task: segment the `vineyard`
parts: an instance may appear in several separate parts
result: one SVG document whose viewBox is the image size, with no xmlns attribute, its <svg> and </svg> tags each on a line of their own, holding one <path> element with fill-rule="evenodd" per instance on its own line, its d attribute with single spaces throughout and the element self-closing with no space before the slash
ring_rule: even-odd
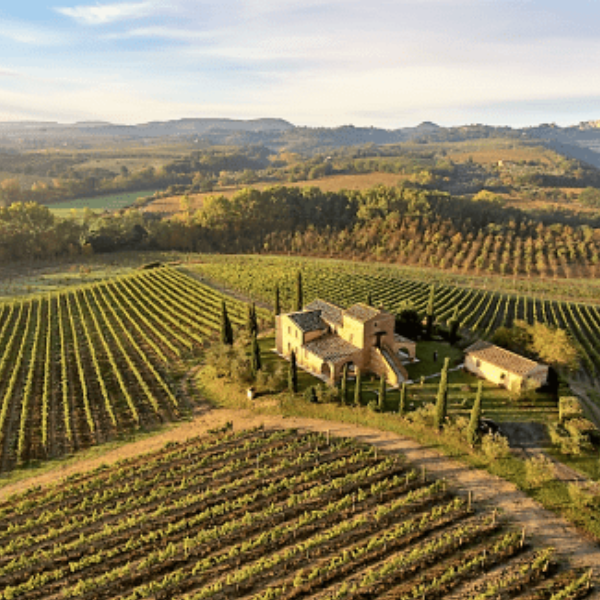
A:
<svg viewBox="0 0 600 600">
<path fill-rule="evenodd" d="M 387 274 L 371 273 L 362 265 L 358 268 L 350 263 L 318 262 L 286 263 L 285 259 L 277 258 L 275 263 L 268 257 L 228 257 L 227 262 L 215 261 L 192 266 L 193 270 L 253 296 L 272 302 L 276 286 L 279 286 L 284 309 L 292 309 L 295 290 L 296 264 L 301 265 L 304 288 L 304 299 L 307 303 L 316 298 L 322 298 L 344 306 L 365 301 L 369 295 L 373 304 L 397 313 L 407 301 L 424 315 L 430 292 L 430 283 L 394 276 L 391 268 Z M 583 368 L 592 377 L 600 377 L 600 349 L 597 342 L 600 337 L 600 309 L 598 305 L 539 298 L 522 294 L 506 294 L 474 288 L 439 284 L 436 288 L 434 312 L 438 322 L 444 323 L 450 320 L 457 308 L 461 327 L 475 332 L 482 337 L 490 336 L 499 326 L 510 326 L 517 319 L 531 323 L 536 321 L 568 330 L 580 348 Z"/>
<path fill-rule="evenodd" d="M 520 598 L 534 600 L 583 597 L 588 589 L 589 574 L 567 569 L 558 570 L 551 548 L 531 548 L 523 532 L 511 530 L 493 511 L 481 512 L 467 498 L 450 494 L 443 481 L 429 481 L 424 472 L 413 470 L 402 456 L 347 439 L 287 430 L 266 431 L 262 428 L 234 433 L 226 430 L 164 447 L 161 451 L 73 477 L 52 488 L 38 488 L 0 502 L 0 596 L 1 600 L 66 598 L 139 600 L 145 598 L 194 600 L 243 598 L 261 600 L 308 598 L 323 600 L 366 598 L 403 599 L 444 598 L 453 590 L 461 591 L 461 598 Z"/>
<path fill-rule="evenodd" d="M 123 432 L 151 428 L 162 422 L 177 419 L 187 407 L 174 386 L 170 372 L 180 359 L 195 352 L 219 330 L 223 295 L 169 267 L 137 272 L 131 275 L 35 299 L 0 304 L 0 471 L 7 471 L 30 460 L 59 456 L 109 440 Z M 246 304 L 227 298 L 228 313 L 234 324 L 243 324 L 247 310 Z"/>
</svg>

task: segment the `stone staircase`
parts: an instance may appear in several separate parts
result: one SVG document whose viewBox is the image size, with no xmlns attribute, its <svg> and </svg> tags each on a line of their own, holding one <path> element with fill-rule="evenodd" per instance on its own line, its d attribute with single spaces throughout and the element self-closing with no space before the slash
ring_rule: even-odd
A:
<svg viewBox="0 0 600 600">
<path fill-rule="evenodd" d="M 389 347 L 384 346 L 381 348 L 374 348 L 374 354 L 375 362 L 385 369 L 386 373 L 386 378 L 394 385 L 399 385 L 404 381 L 409 379 L 408 374 L 405 369 L 400 360 Z"/>
</svg>

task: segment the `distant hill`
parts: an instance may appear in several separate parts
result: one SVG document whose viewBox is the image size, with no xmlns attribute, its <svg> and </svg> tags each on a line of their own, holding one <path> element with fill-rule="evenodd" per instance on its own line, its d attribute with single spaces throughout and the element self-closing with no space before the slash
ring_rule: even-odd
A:
<svg viewBox="0 0 600 600">
<path fill-rule="evenodd" d="M 578 159 L 600 169 L 600 121 L 590 120 L 571 127 L 562 127 L 546 124 L 525 128 L 497 127 L 479 124 L 456 127 L 443 127 L 428 121 L 417 126 L 392 129 L 347 125 L 339 127 L 299 127 L 283 119 L 271 118 L 244 120 L 221 118 L 186 118 L 177 120 L 157 121 L 135 125 L 122 125 L 99 121 L 64 124 L 38 121 L 0 122 L 0 149 L 20 151 L 54 146 L 89 148 L 99 143 L 116 144 L 131 142 L 158 143 L 163 140 L 184 141 L 195 143 L 238 146 L 263 145 L 276 151 L 284 148 L 291 151 L 310 154 L 344 146 L 377 145 L 400 143 L 411 141 L 419 143 L 471 140 L 496 137 L 507 137 L 539 139 L 561 154 Z"/>
</svg>

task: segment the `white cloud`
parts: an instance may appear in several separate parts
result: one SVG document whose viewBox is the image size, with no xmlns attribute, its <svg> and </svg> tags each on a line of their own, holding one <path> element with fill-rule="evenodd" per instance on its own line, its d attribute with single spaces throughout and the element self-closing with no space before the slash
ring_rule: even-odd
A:
<svg viewBox="0 0 600 600">
<path fill-rule="evenodd" d="M 88 25 L 101 25 L 110 23 L 121 20 L 140 18 L 148 15 L 155 11 L 156 6 L 155 2 L 148 1 L 133 3 L 123 3 L 101 4 L 90 6 L 60 7 L 55 8 L 56 11 L 66 16 L 70 17 L 83 24 Z"/>
<path fill-rule="evenodd" d="M 0 19 L 0 39 L 5 38 L 17 43 L 35 46 L 43 46 L 63 44 L 68 40 L 68 36 L 61 36 L 57 33 L 45 28 L 13 20 Z"/>
</svg>

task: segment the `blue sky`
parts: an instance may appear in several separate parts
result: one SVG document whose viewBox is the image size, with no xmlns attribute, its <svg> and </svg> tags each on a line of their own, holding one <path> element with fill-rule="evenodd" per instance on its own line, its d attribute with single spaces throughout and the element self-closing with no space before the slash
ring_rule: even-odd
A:
<svg viewBox="0 0 600 600">
<path fill-rule="evenodd" d="M 368 125 L 391 128 L 415 125 L 427 119 L 443 125 L 477 123 L 521 125 L 555 122 L 564 125 L 600 117 L 600 2 L 596 0 L 313 0 L 135 0 L 126 1 L 48 0 L 21 0 L 0 5 L 0 120 L 47 120 L 65 122 L 104 120 L 128 124 L 188 117 L 218 117 L 241 118 L 278 117 L 307 126 Z"/>
</svg>

